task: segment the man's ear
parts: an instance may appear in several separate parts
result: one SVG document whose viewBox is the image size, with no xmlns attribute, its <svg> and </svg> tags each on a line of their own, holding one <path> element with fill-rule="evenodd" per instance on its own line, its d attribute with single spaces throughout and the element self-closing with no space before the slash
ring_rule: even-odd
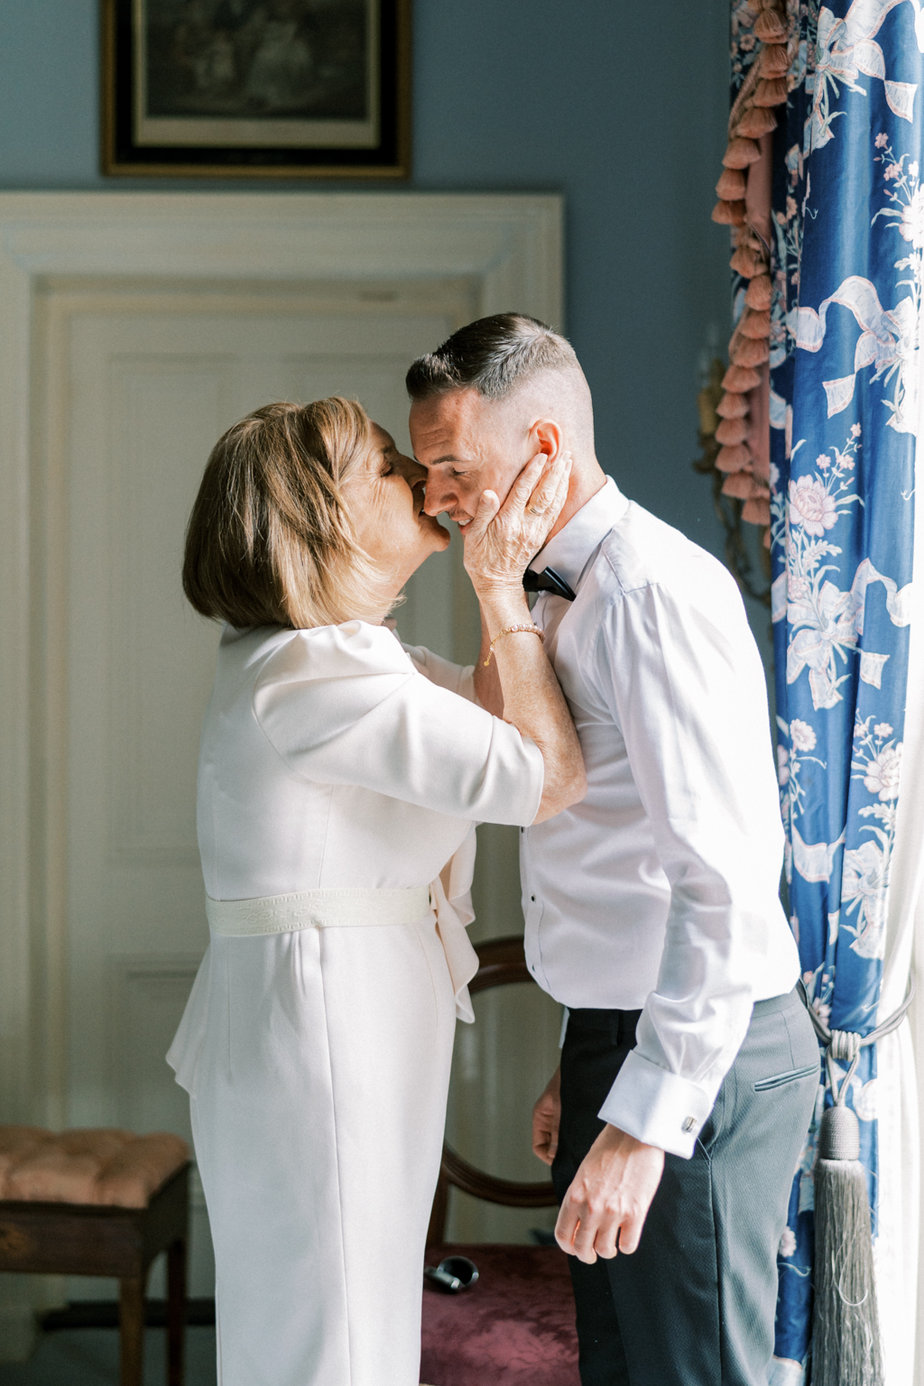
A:
<svg viewBox="0 0 924 1386">
<path fill-rule="evenodd" d="M 534 422 L 530 429 L 530 449 L 532 456 L 541 451 L 551 459 L 557 458 L 564 449 L 564 437 L 562 428 L 555 420 L 547 418 L 540 418 Z"/>
</svg>

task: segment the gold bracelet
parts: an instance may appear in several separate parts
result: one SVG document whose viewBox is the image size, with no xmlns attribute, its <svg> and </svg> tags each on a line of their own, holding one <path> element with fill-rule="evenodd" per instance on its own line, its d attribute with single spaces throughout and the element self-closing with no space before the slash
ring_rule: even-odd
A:
<svg viewBox="0 0 924 1386">
<path fill-rule="evenodd" d="M 491 640 L 487 657 L 482 662 L 482 667 L 487 667 L 490 663 L 493 653 L 494 644 L 504 636 L 513 633 L 533 633 L 539 636 L 540 640 L 544 642 L 544 633 L 542 629 L 533 623 L 527 624 L 517 624 L 503 629 Z"/>
</svg>

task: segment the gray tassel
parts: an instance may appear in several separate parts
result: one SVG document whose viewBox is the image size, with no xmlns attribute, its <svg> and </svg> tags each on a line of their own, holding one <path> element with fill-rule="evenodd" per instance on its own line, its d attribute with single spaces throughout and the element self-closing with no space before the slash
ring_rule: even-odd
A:
<svg viewBox="0 0 924 1386">
<path fill-rule="evenodd" d="M 854 1111 L 839 1103 L 823 1111 L 814 1174 L 815 1238 L 811 1386 L 885 1386 L 875 1290 L 871 1222 L 865 1171 L 859 1160 L 859 1125 Z"/>
<path fill-rule="evenodd" d="M 856 1114 L 843 1103 L 862 1050 L 896 1029 L 904 1019 L 914 995 L 914 983 L 910 978 L 906 995 L 898 1009 L 867 1036 L 829 1029 L 815 1010 L 801 981 L 797 984 L 810 1019 L 825 1049 L 828 1083 L 835 1103 L 822 1113 L 814 1175 L 815 1235 L 811 1386 L 885 1386 L 876 1299 L 870 1213 L 865 1171 L 859 1160 L 859 1126 Z M 836 1080 L 835 1061 L 846 1061 L 847 1070 L 839 1086 Z"/>
</svg>

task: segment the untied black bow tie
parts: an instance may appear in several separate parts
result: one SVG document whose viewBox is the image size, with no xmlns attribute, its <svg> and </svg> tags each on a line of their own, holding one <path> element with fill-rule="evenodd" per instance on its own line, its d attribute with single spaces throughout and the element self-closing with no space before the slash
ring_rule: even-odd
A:
<svg viewBox="0 0 924 1386">
<path fill-rule="evenodd" d="M 531 592 L 549 591 L 569 601 L 575 600 L 576 594 L 562 576 L 554 568 L 547 567 L 538 573 L 528 567 L 524 573 L 523 584 L 526 591 Z"/>
</svg>

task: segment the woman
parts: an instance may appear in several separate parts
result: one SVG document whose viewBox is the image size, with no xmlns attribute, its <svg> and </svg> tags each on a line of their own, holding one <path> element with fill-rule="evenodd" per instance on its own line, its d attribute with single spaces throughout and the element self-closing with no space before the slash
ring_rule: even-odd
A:
<svg viewBox="0 0 924 1386">
<path fill-rule="evenodd" d="M 422 1252 L 439 1161 L 456 1009 L 470 1019 L 465 988 L 476 964 L 464 930 L 473 821 L 527 824 L 558 812 L 584 793 L 583 766 L 570 716 L 530 620 L 520 576 L 562 508 L 569 471 L 534 459 L 500 511 L 488 492 L 466 535 L 466 564 L 484 611 L 506 705 L 503 722 L 464 697 L 465 672 L 423 651 L 406 651 L 384 623 L 409 575 L 450 537 L 422 508 L 421 470 L 353 403 L 335 397 L 306 406 L 275 403 L 229 429 L 209 459 L 187 532 L 183 589 L 198 611 L 226 622 L 201 743 L 197 813 L 211 941 L 169 1058 L 191 1099 L 193 1134 L 215 1245 L 220 1382 L 225 1386 L 417 1386 Z"/>
</svg>

